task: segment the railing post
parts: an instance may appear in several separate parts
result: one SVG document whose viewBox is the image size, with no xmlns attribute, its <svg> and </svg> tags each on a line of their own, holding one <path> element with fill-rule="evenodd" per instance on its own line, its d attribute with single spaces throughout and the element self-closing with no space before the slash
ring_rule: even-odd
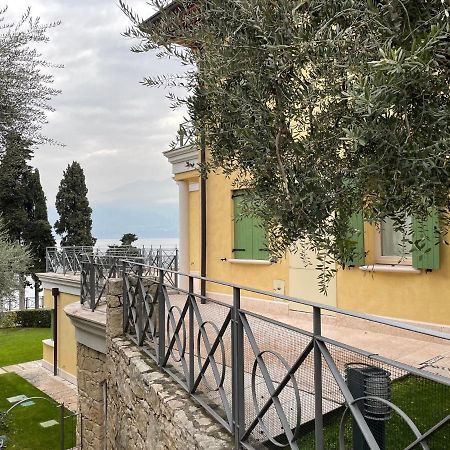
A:
<svg viewBox="0 0 450 450">
<path fill-rule="evenodd" d="M 232 323 L 231 334 L 232 332 L 232 409 L 233 431 L 235 442 L 235 450 L 241 449 L 241 439 L 245 431 L 245 418 L 244 375 L 244 332 L 242 323 L 240 317 L 240 288 L 233 287 Z"/>
<path fill-rule="evenodd" d="M 157 256 L 158 260 L 158 264 L 157 264 L 159 268 L 163 268 L 162 259 L 162 250 L 161 246 L 158 250 Z"/>
<path fill-rule="evenodd" d="M 61 250 L 62 250 L 62 260 L 63 270 L 63 274 L 66 274 L 66 254 L 64 246 Z"/>
<path fill-rule="evenodd" d="M 317 307 L 313 307 L 313 323 L 314 345 L 314 381 L 315 403 L 315 450 L 324 450 L 323 420 L 322 401 L 323 392 L 322 385 L 322 356 L 318 345 L 316 339 L 321 336 L 321 309 Z"/>
<path fill-rule="evenodd" d="M 65 450 L 65 429 L 64 431 L 65 426 L 64 407 L 64 403 L 60 404 L 60 448 L 61 450 Z"/>
<path fill-rule="evenodd" d="M 159 270 L 159 274 L 158 297 L 157 295 L 158 303 L 158 360 L 158 364 L 161 369 L 164 360 L 165 352 L 165 321 L 166 317 L 165 310 L 165 301 L 163 289 L 164 289 L 164 271 L 161 267 Z"/>
<path fill-rule="evenodd" d="M 123 328 L 124 334 L 127 330 L 128 322 L 128 308 L 129 310 L 128 303 L 129 302 L 128 295 L 128 291 L 127 291 L 125 279 L 127 275 L 126 274 L 126 265 L 125 261 L 123 261 L 122 266 L 122 287 L 123 285 L 122 295 L 123 301 L 122 299 L 123 307 Z"/>
<path fill-rule="evenodd" d="M 144 326 L 145 322 L 144 313 L 145 309 L 144 304 L 144 299 L 141 294 L 143 289 L 140 289 L 141 284 L 143 287 L 143 268 L 140 264 L 137 269 L 137 283 L 136 287 L 137 295 L 137 312 L 138 316 L 137 318 L 139 325 L 139 331 L 140 335 L 138 337 L 138 345 L 142 347 L 144 340 Z"/>
<path fill-rule="evenodd" d="M 95 287 L 96 283 L 95 276 L 95 265 L 94 261 L 90 261 L 89 272 L 89 295 L 90 307 L 93 312 L 95 309 L 95 303 L 96 291 Z"/>
<path fill-rule="evenodd" d="M 194 311 L 193 302 L 195 301 L 194 292 L 194 280 L 191 275 L 189 278 L 189 295 L 188 299 L 189 303 L 189 384 L 188 382 L 189 391 L 192 395 L 193 392 L 194 380 L 194 342 L 195 338 L 194 333 Z"/>
<path fill-rule="evenodd" d="M 174 281 L 175 286 L 177 289 L 179 282 L 179 278 L 178 274 L 179 266 L 179 252 L 177 247 L 175 250 L 175 255 L 174 268 L 175 272 Z"/>
</svg>

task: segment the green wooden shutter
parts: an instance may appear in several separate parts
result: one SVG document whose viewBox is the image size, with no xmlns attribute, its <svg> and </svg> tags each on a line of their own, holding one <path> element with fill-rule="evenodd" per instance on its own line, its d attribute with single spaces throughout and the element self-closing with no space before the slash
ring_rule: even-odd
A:
<svg viewBox="0 0 450 450">
<path fill-rule="evenodd" d="M 436 270 L 440 268 L 440 246 L 439 223 L 439 216 L 436 209 L 432 209 L 426 219 L 422 220 L 413 218 L 412 223 L 412 241 L 413 239 L 412 253 L 413 267 L 417 269 Z"/>
<path fill-rule="evenodd" d="M 253 237 L 252 241 L 253 245 L 253 255 L 252 259 L 259 260 L 267 260 L 269 257 L 267 246 L 267 242 L 265 230 L 261 227 L 261 221 L 255 218 L 253 220 Z"/>
<path fill-rule="evenodd" d="M 350 222 L 351 232 L 348 237 L 351 245 L 350 246 L 353 250 L 353 255 L 346 260 L 346 266 L 360 266 L 364 265 L 365 261 L 364 233 L 364 220 L 362 212 L 358 212 L 351 215 Z"/>
<path fill-rule="evenodd" d="M 237 259 L 253 259 L 253 218 L 241 215 L 242 209 L 243 196 L 238 194 L 233 195 L 234 209 L 234 240 L 233 257 Z"/>
</svg>

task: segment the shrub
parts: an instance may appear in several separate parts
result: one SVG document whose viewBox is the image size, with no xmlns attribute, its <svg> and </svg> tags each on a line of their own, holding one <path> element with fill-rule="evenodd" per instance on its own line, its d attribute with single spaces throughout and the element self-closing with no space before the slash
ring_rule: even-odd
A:
<svg viewBox="0 0 450 450">
<path fill-rule="evenodd" d="M 32 309 L 28 310 L 8 311 L 0 314 L 0 328 L 10 328 L 14 327 L 31 328 L 51 328 L 51 310 L 47 309 Z"/>
<path fill-rule="evenodd" d="M 11 328 L 16 327 L 17 315 L 17 311 L 7 311 L 5 312 L 1 312 L 0 315 L 0 329 L 5 328 Z"/>
</svg>

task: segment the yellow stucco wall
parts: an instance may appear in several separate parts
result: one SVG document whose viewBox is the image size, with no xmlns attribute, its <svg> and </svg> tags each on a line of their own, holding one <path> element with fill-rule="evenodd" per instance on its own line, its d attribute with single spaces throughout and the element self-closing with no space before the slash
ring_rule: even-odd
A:
<svg viewBox="0 0 450 450">
<path fill-rule="evenodd" d="M 58 312 L 58 368 L 76 377 L 77 375 L 77 350 L 75 334 L 75 329 L 69 318 L 64 312 L 64 307 L 72 303 L 80 301 L 79 296 L 65 293 L 60 293 L 59 299 Z M 53 308 L 53 299 L 50 289 L 44 289 L 44 305 L 48 308 Z M 52 364 L 53 364 L 53 349 L 49 350 L 49 347 L 44 344 L 44 360 Z"/>
<path fill-rule="evenodd" d="M 421 272 L 420 274 L 404 273 L 367 272 L 354 268 L 339 271 L 335 279 L 330 282 L 328 297 L 324 297 L 318 290 L 316 271 L 311 267 L 305 268 L 295 255 L 291 255 L 277 263 L 269 266 L 231 263 L 234 235 L 233 218 L 232 181 L 219 174 L 209 174 L 207 181 L 207 277 L 218 279 L 272 292 L 276 286 L 282 286 L 285 294 L 361 312 L 407 320 L 450 325 L 450 247 L 441 244 L 441 268 L 431 273 Z M 189 257 L 190 271 L 196 273 L 200 272 L 200 190 L 189 191 Z M 366 264 L 373 264 L 375 252 L 375 229 L 366 224 L 365 229 Z M 193 183 L 199 183 L 198 172 L 191 171 L 176 175 L 175 180 L 183 180 Z M 231 293 L 227 287 L 207 284 L 208 292 Z M 295 305 L 288 305 L 292 309 L 306 310 Z"/>
<path fill-rule="evenodd" d="M 207 181 L 207 273 L 208 277 L 269 291 L 273 291 L 275 284 L 282 282 L 286 294 L 288 290 L 288 280 L 289 266 L 286 258 L 275 264 L 267 265 L 239 264 L 231 263 L 227 260 L 235 258 L 232 252 L 234 239 L 233 206 L 232 192 L 233 188 L 231 180 L 220 174 L 210 174 Z M 216 284 L 207 286 L 208 291 L 224 293 L 231 293 L 230 289 Z M 252 293 L 253 298 L 258 296 Z M 221 261 L 226 257 L 227 261 Z"/>
<path fill-rule="evenodd" d="M 43 360 L 52 365 L 53 365 L 53 353 L 54 349 L 53 345 L 48 345 L 45 341 L 47 340 L 44 340 L 43 343 Z"/>
<path fill-rule="evenodd" d="M 352 268 L 339 271 L 337 277 L 337 299 L 338 307 L 384 316 L 415 321 L 450 325 L 450 247 L 441 243 L 441 256 L 440 269 L 429 273 L 422 271 L 418 274 L 410 273 L 364 272 L 357 268 Z M 375 231 L 373 227 L 365 225 L 365 247 L 368 252 L 366 259 L 366 264 L 374 264 L 374 245 Z"/>
</svg>

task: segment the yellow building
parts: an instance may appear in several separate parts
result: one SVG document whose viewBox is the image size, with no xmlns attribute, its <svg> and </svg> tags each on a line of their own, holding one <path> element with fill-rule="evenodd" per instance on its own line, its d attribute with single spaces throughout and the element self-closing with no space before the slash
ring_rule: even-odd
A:
<svg viewBox="0 0 450 450">
<path fill-rule="evenodd" d="M 206 277 L 268 291 L 366 313 L 422 323 L 446 326 L 450 325 L 450 248 L 441 242 L 431 245 L 421 258 L 414 258 L 405 252 L 404 240 L 409 237 L 399 235 L 389 223 L 383 225 L 381 230 L 367 224 L 360 224 L 361 232 L 357 239 L 361 249 L 362 258 L 347 269 L 338 271 L 336 277 L 331 280 L 327 296 L 319 293 L 314 257 L 307 268 L 297 254 L 289 254 L 277 262 L 271 261 L 265 248 L 264 240 L 261 230 L 253 219 L 239 218 L 241 196 L 234 188 L 231 180 L 220 174 L 211 173 L 205 182 L 206 198 Z M 179 188 L 180 228 L 180 271 L 196 275 L 201 273 L 201 182 L 199 172 L 192 169 L 199 163 L 200 155 L 195 143 L 172 149 L 164 153 L 172 165 L 172 171 Z M 255 295 L 247 297 L 248 304 L 257 311 L 293 315 L 300 308 L 295 303 L 276 300 L 268 296 L 258 299 Z M 206 292 L 227 299 L 232 295 L 228 288 L 215 285 L 206 285 Z"/>
</svg>

